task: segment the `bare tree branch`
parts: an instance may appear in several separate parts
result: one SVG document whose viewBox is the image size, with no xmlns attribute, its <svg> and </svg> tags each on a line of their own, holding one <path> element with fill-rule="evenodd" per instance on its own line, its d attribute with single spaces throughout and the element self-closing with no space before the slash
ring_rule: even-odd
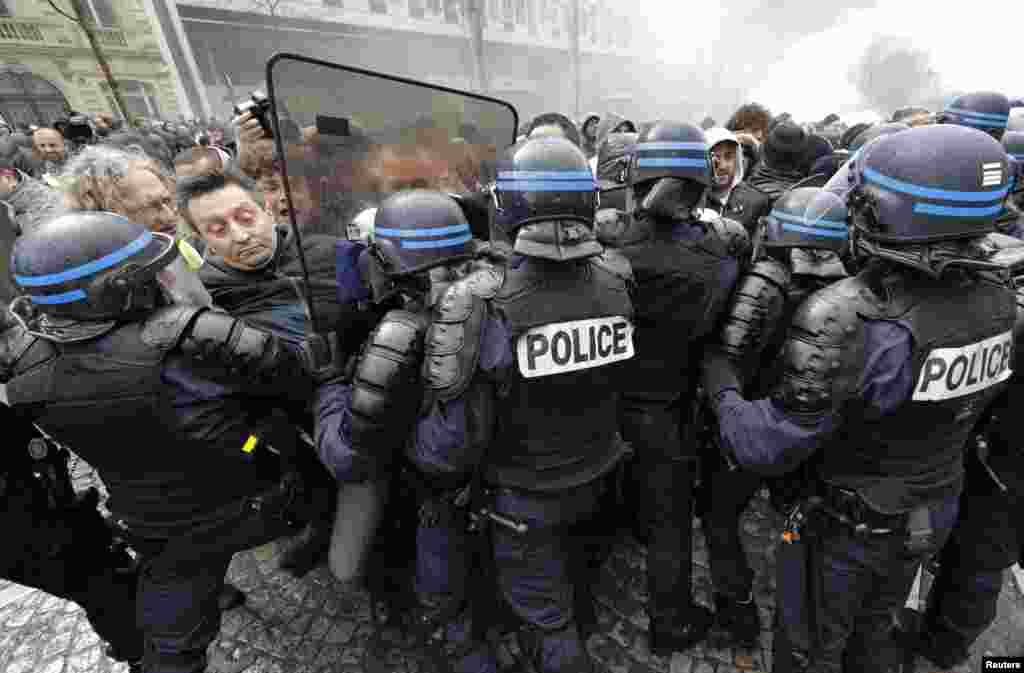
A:
<svg viewBox="0 0 1024 673">
<path fill-rule="evenodd" d="M 47 0 L 47 2 L 56 12 L 64 17 L 69 20 L 74 22 L 78 22 L 78 19 L 68 14 L 63 11 L 51 0 Z"/>
<path fill-rule="evenodd" d="M 279 5 L 281 4 L 282 0 L 253 0 L 254 4 L 263 9 L 271 16 L 275 16 Z"/>
</svg>

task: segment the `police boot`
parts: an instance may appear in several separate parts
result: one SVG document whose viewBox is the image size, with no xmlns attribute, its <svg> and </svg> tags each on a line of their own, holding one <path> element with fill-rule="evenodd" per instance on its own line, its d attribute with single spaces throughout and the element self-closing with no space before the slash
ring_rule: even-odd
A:
<svg viewBox="0 0 1024 673">
<path fill-rule="evenodd" d="M 716 593 L 714 597 L 716 611 L 711 629 L 709 633 L 709 642 L 718 647 L 729 645 L 745 648 L 753 648 L 758 644 L 760 631 L 760 621 L 757 607 L 751 592 L 745 600 L 739 600 L 724 594 Z"/>
<path fill-rule="evenodd" d="M 246 600 L 245 594 L 239 589 L 226 581 L 218 597 L 218 605 L 222 613 L 243 605 Z"/>
<path fill-rule="evenodd" d="M 942 669 L 950 669 L 964 664 L 969 658 L 968 648 L 962 636 L 943 624 L 940 620 L 928 614 L 922 616 L 909 608 L 905 608 L 897 622 L 898 636 L 911 653 L 922 657 Z M 919 628 L 915 629 L 904 626 L 915 622 L 912 616 L 906 616 L 906 612 L 915 612 Z"/>
<path fill-rule="evenodd" d="M 307 523 L 297 536 L 293 545 L 282 556 L 280 568 L 299 578 L 303 577 L 319 564 L 326 561 L 329 551 L 332 532 L 332 523 L 328 521 L 312 521 Z"/>
<path fill-rule="evenodd" d="M 650 621 L 650 649 L 653 654 L 669 658 L 673 652 L 682 652 L 691 648 L 705 638 L 712 623 L 712 615 L 708 609 L 696 604 L 691 604 L 684 608 L 663 612 L 652 613 Z"/>
</svg>

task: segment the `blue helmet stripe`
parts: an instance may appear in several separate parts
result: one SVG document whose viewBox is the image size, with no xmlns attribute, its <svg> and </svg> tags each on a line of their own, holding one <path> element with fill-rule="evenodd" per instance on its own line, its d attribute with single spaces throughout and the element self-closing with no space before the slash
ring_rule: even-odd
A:
<svg viewBox="0 0 1024 673">
<path fill-rule="evenodd" d="M 790 231 L 827 238 L 838 239 L 844 239 L 848 238 L 848 234 L 844 226 L 844 231 L 840 231 L 829 229 L 822 229 L 795 224 L 783 223 L 781 228 L 785 231 Z"/>
<path fill-rule="evenodd" d="M 659 141 L 651 141 L 649 142 L 643 142 L 636 145 L 636 151 L 653 150 L 691 150 L 708 151 L 707 143 L 701 142 L 681 142 Z"/>
<path fill-rule="evenodd" d="M 539 180 L 505 181 L 499 180 L 496 184 L 498 191 L 541 192 L 574 191 L 594 191 L 598 189 L 596 181 L 592 178 L 588 181 L 547 181 Z"/>
<path fill-rule="evenodd" d="M 825 219 L 817 219 L 809 220 L 806 218 L 778 211 L 772 211 L 771 215 L 780 220 L 797 224 L 822 228 L 847 230 L 847 225 L 845 222 Z"/>
<path fill-rule="evenodd" d="M 405 249 L 430 249 L 454 247 L 464 244 L 472 239 L 471 235 L 467 234 L 465 235 L 456 237 L 425 241 L 402 241 L 401 246 Z"/>
<path fill-rule="evenodd" d="M 953 217 L 980 217 L 992 215 L 1000 212 L 1003 203 L 998 203 L 992 206 L 980 207 L 954 207 L 925 203 L 916 203 L 913 208 L 913 212 L 922 214 Z"/>
<path fill-rule="evenodd" d="M 995 113 L 987 113 L 953 107 L 949 107 L 944 111 L 956 114 L 961 115 L 1006 122 L 1008 120 L 1009 114 Z"/>
<path fill-rule="evenodd" d="M 924 187 L 901 181 L 884 175 L 870 168 L 864 167 L 864 176 L 869 180 L 889 189 L 919 197 L 934 199 L 941 199 L 953 201 L 963 201 L 990 202 L 1005 197 L 1009 190 L 1009 186 L 992 191 L 971 192 Z"/>
<path fill-rule="evenodd" d="M 514 170 L 510 171 L 499 171 L 498 176 L 498 180 L 586 180 L 593 180 L 594 176 L 592 172 L 583 170 L 571 171 L 543 171 L 521 170 Z"/>
<path fill-rule="evenodd" d="M 58 284 L 74 280 L 100 272 L 117 264 L 145 248 L 152 240 L 152 233 L 147 231 L 136 239 L 122 248 L 90 262 L 58 273 L 36 276 L 23 276 L 15 275 L 16 282 L 23 287 L 37 287 Z"/>
<path fill-rule="evenodd" d="M 1007 124 L 1007 121 L 999 122 L 964 117 L 961 117 L 958 122 L 961 125 L 982 128 L 1006 128 Z"/>
<path fill-rule="evenodd" d="M 653 158 L 639 158 L 636 165 L 640 168 L 669 167 L 683 167 L 708 168 L 708 162 L 704 159 L 677 158 L 665 157 Z"/>
<path fill-rule="evenodd" d="M 1011 154 L 1007 155 L 1010 156 L 1014 161 L 1019 162 L 1024 162 L 1024 154 Z"/>
<path fill-rule="evenodd" d="M 407 237 L 424 237 L 466 233 L 470 228 L 466 225 L 454 225 L 450 226 L 416 229 L 411 229 L 375 228 L 374 232 L 376 236 L 404 238 Z"/>
<path fill-rule="evenodd" d="M 70 303 L 85 299 L 86 295 L 84 291 L 80 289 L 76 289 L 64 293 L 49 295 L 30 295 L 31 301 L 36 304 L 50 305 Z"/>
</svg>

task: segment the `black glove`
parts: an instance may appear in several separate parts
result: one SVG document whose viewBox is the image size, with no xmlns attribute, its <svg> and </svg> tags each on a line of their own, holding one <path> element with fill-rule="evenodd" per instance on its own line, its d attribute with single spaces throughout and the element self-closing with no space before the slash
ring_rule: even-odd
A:
<svg viewBox="0 0 1024 673">
<path fill-rule="evenodd" d="M 340 347 L 338 333 L 333 331 L 325 333 L 312 333 L 303 344 L 302 348 L 304 364 L 309 374 L 318 385 L 343 380 L 346 369 L 346 359 Z"/>
<path fill-rule="evenodd" d="M 730 359 L 722 352 L 711 352 L 705 359 L 703 364 L 702 381 L 703 388 L 713 409 L 722 393 L 731 389 L 741 393 L 742 389 L 742 384 L 734 366 Z"/>
</svg>

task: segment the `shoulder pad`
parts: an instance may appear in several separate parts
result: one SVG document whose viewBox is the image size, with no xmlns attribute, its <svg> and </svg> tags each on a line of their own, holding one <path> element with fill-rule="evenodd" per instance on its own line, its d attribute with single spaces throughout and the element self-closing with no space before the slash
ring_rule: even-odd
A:
<svg viewBox="0 0 1024 673">
<path fill-rule="evenodd" d="M 610 208 L 598 210 L 595 216 L 594 230 L 598 241 L 604 245 L 618 247 L 630 228 L 632 218 L 625 212 Z"/>
<path fill-rule="evenodd" d="M 707 221 L 709 230 L 713 231 L 724 245 L 728 255 L 739 259 L 745 259 L 750 253 L 750 237 L 745 228 L 735 220 L 723 217 L 718 217 Z"/>
<path fill-rule="evenodd" d="M 150 316 L 143 324 L 140 337 L 147 346 L 167 352 L 178 345 L 191 322 L 199 313 L 207 309 L 200 307 L 176 304 L 158 310 Z"/>
<path fill-rule="evenodd" d="M 1007 235 L 996 233 L 991 233 L 984 237 L 982 244 L 992 252 L 986 261 L 997 264 L 1009 270 L 1013 277 L 1024 275 L 1024 241 Z"/>
<path fill-rule="evenodd" d="M 426 336 L 423 376 L 427 391 L 442 401 L 456 398 L 464 392 L 477 369 L 483 321 L 486 314 L 486 301 L 495 297 L 504 283 L 505 274 L 502 267 L 489 265 L 474 270 L 468 275 L 452 284 L 437 303 Z"/>
<path fill-rule="evenodd" d="M 589 258 L 590 263 L 608 272 L 627 283 L 631 283 L 633 279 L 632 267 L 628 259 L 620 252 L 612 248 L 606 248 L 602 254 Z"/>
<path fill-rule="evenodd" d="M 748 380 L 755 372 L 760 353 L 766 345 L 766 338 L 779 328 L 785 307 L 790 278 L 789 268 L 780 261 L 770 258 L 764 258 L 757 261 L 738 281 L 720 333 L 719 342 L 723 350 L 740 368 L 742 374 Z"/>
<path fill-rule="evenodd" d="M 789 250 L 793 274 L 828 279 L 840 279 L 848 276 L 846 269 L 837 253 L 830 251 L 799 248 Z"/>
<path fill-rule="evenodd" d="M 427 316 L 393 309 L 385 315 L 371 333 L 360 354 L 353 379 L 350 409 L 352 416 L 352 443 L 356 450 L 392 452 L 401 448 L 410 430 L 419 409 L 419 373 L 427 324 Z"/>
<path fill-rule="evenodd" d="M 840 407 L 856 390 L 863 369 L 864 331 L 861 316 L 876 316 L 880 302 L 860 276 L 841 280 L 811 295 L 796 311 L 782 350 L 783 366 L 782 379 L 771 395 L 786 409 L 798 413 L 816 413 Z"/>
</svg>

